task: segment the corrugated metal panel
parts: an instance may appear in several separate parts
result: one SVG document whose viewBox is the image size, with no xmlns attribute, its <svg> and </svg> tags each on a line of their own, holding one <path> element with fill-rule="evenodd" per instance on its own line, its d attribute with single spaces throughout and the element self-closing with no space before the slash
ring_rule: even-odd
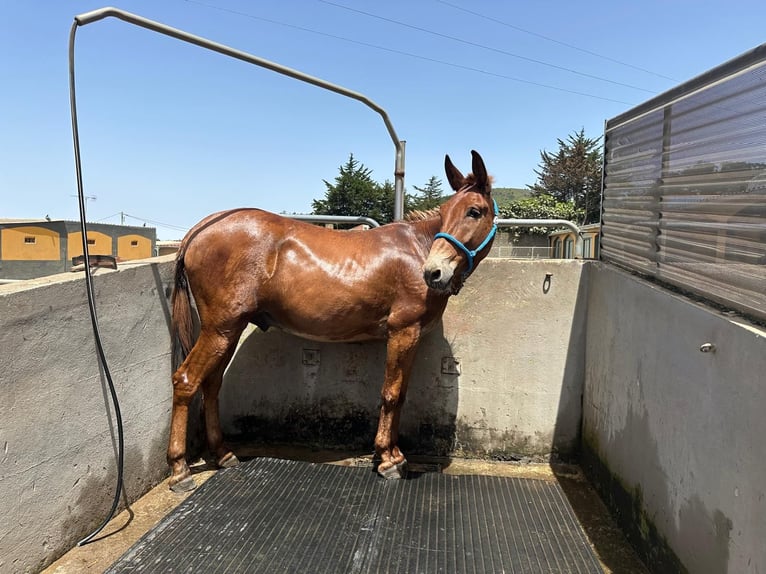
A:
<svg viewBox="0 0 766 574">
<path fill-rule="evenodd" d="M 432 573 L 602 573 L 600 567 L 559 485 L 547 481 L 481 476 L 451 476 L 434 473 L 415 475 L 408 480 L 386 481 L 366 469 L 271 459 L 255 459 L 235 468 L 221 470 L 107 570 L 112 573 L 125 572 L 245 572 Z"/>
<path fill-rule="evenodd" d="M 607 123 L 605 140 L 602 258 L 611 261 L 681 287 L 759 319 L 766 319 L 766 44 Z"/>
</svg>

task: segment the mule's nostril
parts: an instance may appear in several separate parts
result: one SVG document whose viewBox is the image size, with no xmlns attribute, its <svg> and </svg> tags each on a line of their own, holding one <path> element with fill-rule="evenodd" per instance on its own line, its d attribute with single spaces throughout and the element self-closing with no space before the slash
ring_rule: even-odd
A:
<svg viewBox="0 0 766 574">
<path fill-rule="evenodd" d="M 423 271 L 424 282 L 432 289 L 439 291 L 446 289 L 450 282 L 452 277 L 452 272 L 448 265 L 443 262 L 438 262 L 430 264 L 425 264 Z"/>
</svg>

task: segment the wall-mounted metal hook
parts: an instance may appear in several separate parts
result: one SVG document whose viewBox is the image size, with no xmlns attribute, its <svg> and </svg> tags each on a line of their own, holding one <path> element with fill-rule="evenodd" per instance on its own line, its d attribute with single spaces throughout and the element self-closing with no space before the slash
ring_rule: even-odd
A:
<svg viewBox="0 0 766 574">
<path fill-rule="evenodd" d="M 553 274 L 549 272 L 547 272 L 544 279 L 542 289 L 543 289 L 543 293 L 546 294 L 549 292 L 551 286 L 551 282 Z"/>
</svg>

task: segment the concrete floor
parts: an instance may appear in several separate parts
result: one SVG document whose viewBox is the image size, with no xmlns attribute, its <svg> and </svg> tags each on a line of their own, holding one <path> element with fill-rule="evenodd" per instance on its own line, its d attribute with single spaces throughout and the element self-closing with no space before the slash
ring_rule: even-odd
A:
<svg viewBox="0 0 766 574">
<path fill-rule="evenodd" d="M 413 470 L 438 471 L 450 474 L 476 474 L 558 481 L 565 493 L 606 574 L 647 574 L 648 570 L 641 563 L 611 519 L 607 510 L 578 468 L 571 465 L 528 464 L 462 459 L 433 459 L 421 457 L 410 457 L 410 465 Z M 73 549 L 43 571 L 44 574 L 93 574 L 103 572 L 167 514 L 192 493 L 177 494 L 170 491 L 166 479 L 131 506 L 131 511 L 123 511 L 110 522 L 95 542 Z M 256 448 L 238 445 L 234 450 L 241 459 L 263 456 L 332 464 L 368 466 L 372 464 L 371 457 L 337 452 L 290 448 Z M 216 472 L 202 460 L 192 466 L 195 480 L 199 486 Z"/>
</svg>

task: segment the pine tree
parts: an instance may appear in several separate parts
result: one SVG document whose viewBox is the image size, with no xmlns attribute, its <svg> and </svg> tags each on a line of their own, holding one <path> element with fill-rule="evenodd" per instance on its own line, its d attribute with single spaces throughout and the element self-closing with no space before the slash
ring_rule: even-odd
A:
<svg viewBox="0 0 766 574">
<path fill-rule="evenodd" d="M 442 182 L 437 176 L 432 176 L 425 185 L 424 187 L 412 186 L 420 194 L 411 195 L 407 194 L 407 211 L 427 211 L 437 207 L 447 199 L 443 196 L 442 187 Z"/>
<path fill-rule="evenodd" d="M 389 180 L 385 180 L 383 184 L 377 184 L 376 194 L 373 201 L 370 206 L 369 212 L 371 217 L 382 224 L 391 222 L 394 218 L 395 184 Z"/>
<path fill-rule="evenodd" d="M 534 196 L 549 195 L 559 202 L 570 202 L 585 215 L 582 224 L 600 221 L 600 197 L 602 158 L 600 143 L 600 137 L 595 139 L 587 138 L 582 128 L 579 132 L 569 135 L 566 141 L 558 139 L 558 149 L 555 155 L 544 150 L 540 152 L 541 162 L 535 173 L 538 177 L 538 182 L 528 187 L 532 190 Z"/>
<path fill-rule="evenodd" d="M 374 181 L 371 176 L 372 171 L 356 160 L 352 153 L 346 163 L 339 168 L 339 173 L 333 184 L 323 179 L 326 188 L 325 199 L 312 201 L 313 214 L 324 215 L 362 216 L 372 218 L 382 224 L 389 222 L 393 219 L 394 185 L 388 181 L 381 185 Z"/>
</svg>

